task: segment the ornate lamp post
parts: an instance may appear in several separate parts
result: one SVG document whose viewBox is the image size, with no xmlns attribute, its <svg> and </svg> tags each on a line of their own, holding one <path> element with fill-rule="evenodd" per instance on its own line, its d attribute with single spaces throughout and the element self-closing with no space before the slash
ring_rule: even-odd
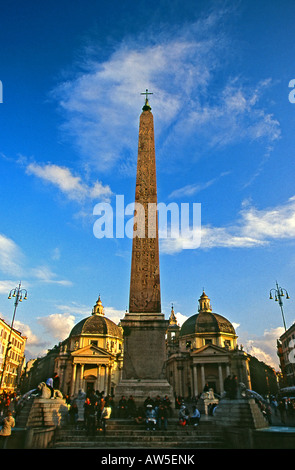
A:
<svg viewBox="0 0 295 470">
<path fill-rule="evenodd" d="M 22 302 L 23 299 L 27 301 L 27 290 L 25 289 L 21 289 L 21 281 L 18 286 L 10 291 L 8 298 L 9 300 L 13 297 L 15 298 L 14 309 L 14 311 L 12 321 L 10 328 L 10 331 L 7 345 L 5 355 L 2 372 L 0 383 L 0 389 L 1 391 L 2 384 L 4 377 L 7 359 L 9 350 L 11 349 L 11 345 L 10 341 L 13 328 L 16 311 L 19 302 Z"/>
<path fill-rule="evenodd" d="M 272 292 L 273 290 L 275 293 L 275 301 L 278 301 L 280 306 L 283 320 L 285 331 L 287 330 L 284 316 L 283 307 L 282 297 L 284 297 L 284 291 L 286 294 L 286 299 L 290 299 L 287 290 L 280 287 L 279 288 L 277 281 L 276 282 L 276 289 L 271 289 L 270 291 L 270 295 L 269 299 L 273 299 Z"/>
</svg>

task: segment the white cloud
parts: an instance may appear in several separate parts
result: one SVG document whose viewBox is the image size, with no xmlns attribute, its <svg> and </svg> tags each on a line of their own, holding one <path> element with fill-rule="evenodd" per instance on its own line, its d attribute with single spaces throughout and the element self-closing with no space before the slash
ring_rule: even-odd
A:
<svg viewBox="0 0 295 470">
<path fill-rule="evenodd" d="M 18 320 L 15 320 L 14 324 L 14 328 L 21 332 L 22 336 L 26 336 L 27 338 L 26 346 L 27 345 L 31 346 L 35 346 L 39 345 L 40 340 L 39 340 L 38 336 L 33 333 L 30 326 L 27 325 L 23 323 Z"/>
<path fill-rule="evenodd" d="M 243 345 L 245 351 L 255 357 L 259 360 L 269 365 L 279 371 L 279 360 L 277 354 L 277 340 L 284 332 L 284 327 L 277 327 L 269 330 L 265 330 L 261 337 L 256 336 L 256 337 L 248 333 L 243 333 L 243 335 L 246 339 Z M 243 342 L 242 338 L 239 339 Z"/>
<path fill-rule="evenodd" d="M 104 309 L 105 316 L 117 324 L 123 319 L 125 315 L 125 311 L 116 309 L 115 308 L 110 306 L 105 306 Z"/>
<path fill-rule="evenodd" d="M 57 275 L 50 270 L 51 269 L 46 266 L 39 266 L 39 267 L 31 269 L 31 274 L 37 279 L 45 283 L 57 284 L 60 285 L 67 286 L 71 286 L 72 282 L 68 280 L 62 280 L 56 279 Z"/>
<path fill-rule="evenodd" d="M 73 282 L 63 279 L 58 279 L 56 274 L 50 270 L 47 266 L 39 266 L 31 268 L 26 265 L 26 258 L 21 249 L 14 241 L 2 234 L 0 234 L 0 271 L 4 274 L 9 274 L 22 279 L 25 275 L 28 280 L 21 282 L 27 289 L 32 281 L 37 279 L 39 281 L 66 286 L 71 286 Z M 3 280 L 0 283 L 0 293 L 9 293 L 11 289 L 15 287 L 15 281 Z M 56 251 L 54 255 L 59 255 Z"/>
<path fill-rule="evenodd" d="M 234 248 L 248 248 L 267 245 L 273 241 L 285 239 L 286 240 L 295 238 L 295 195 L 284 204 L 262 210 L 247 206 L 241 210 L 239 219 L 231 225 L 224 227 L 213 227 L 208 225 L 201 227 L 201 245 L 197 236 L 193 237 L 192 232 L 184 233 L 181 237 L 173 239 L 169 238 L 161 240 L 161 248 L 163 253 L 174 253 L 182 251 L 184 249 L 209 249 L 217 247 Z"/>
<path fill-rule="evenodd" d="M 40 165 L 36 163 L 31 163 L 27 165 L 26 172 L 27 174 L 36 176 L 41 179 L 58 187 L 60 191 L 70 199 L 78 201 L 83 201 L 86 199 L 97 199 L 108 200 L 112 193 L 112 192 L 109 186 L 104 186 L 101 182 L 97 181 L 91 186 L 82 181 L 81 176 L 74 176 L 69 168 L 63 167 L 53 164 Z"/>
<path fill-rule="evenodd" d="M 39 317 L 38 322 L 43 326 L 45 330 L 45 334 L 58 340 L 58 341 L 62 341 L 67 338 L 71 330 L 75 324 L 75 316 L 67 313 L 61 314 L 57 313 L 44 317 Z"/>
<path fill-rule="evenodd" d="M 242 80 L 235 78 L 224 86 L 221 90 L 217 101 L 212 102 L 207 101 L 202 105 L 200 104 L 190 111 L 184 121 L 179 123 L 179 133 L 190 131 L 206 137 L 209 147 L 223 147 L 232 143 L 244 141 L 256 141 L 265 140 L 268 144 L 279 139 L 281 134 L 279 121 L 274 118 L 272 114 L 266 112 L 259 102 L 261 98 L 262 93 L 272 86 L 271 80 L 260 81 L 256 88 L 251 87 L 242 83 Z"/>
<path fill-rule="evenodd" d="M 20 276 L 22 272 L 22 269 L 20 264 L 24 257 L 19 247 L 13 240 L 2 234 L 0 234 L 0 269 L 3 273 L 12 275 L 16 276 Z"/>
<path fill-rule="evenodd" d="M 64 314 L 78 315 L 85 316 L 85 317 L 90 316 L 92 311 L 92 307 L 79 304 L 76 302 L 71 302 L 71 304 L 65 305 L 66 304 L 58 305 L 55 307 L 59 310 Z"/>
<path fill-rule="evenodd" d="M 16 287 L 17 287 L 14 280 L 3 280 L 1 281 L 0 282 L 0 293 L 7 294 L 8 297 L 8 295 L 12 288 L 13 290 L 15 286 Z"/>
<path fill-rule="evenodd" d="M 138 37 L 125 39 L 118 44 L 106 59 L 96 55 L 91 56 L 88 49 L 83 56 L 83 64 L 78 64 L 79 72 L 62 83 L 53 91 L 53 96 L 58 102 L 64 117 L 63 129 L 75 142 L 79 152 L 101 170 L 112 168 L 115 164 L 130 167 L 135 158 L 138 127 L 138 112 L 143 104 L 143 98 L 139 94 L 147 88 L 154 93 L 150 100 L 157 121 L 156 126 L 157 139 L 169 152 L 169 159 L 174 158 L 178 147 L 178 153 L 183 159 L 183 145 L 189 141 L 192 149 L 202 135 L 209 146 L 222 146 L 234 142 L 254 140 L 272 142 L 280 137 L 280 124 L 261 104 L 261 97 L 272 85 L 271 79 L 262 80 L 255 86 L 246 84 L 238 77 L 218 80 L 218 91 L 216 91 L 217 74 L 226 65 L 231 53 L 230 42 L 221 26 L 224 20 L 224 11 L 176 29 L 167 28 Z"/>
<path fill-rule="evenodd" d="M 178 311 L 175 315 L 177 320 L 177 324 L 181 327 L 183 324 L 188 318 L 189 317 L 187 317 L 181 313 L 179 312 Z"/>
<path fill-rule="evenodd" d="M 176 190 L 172 191 L 168 197 L 170 199 L 174 199 L 182 197 L 191 196 L 197 193 L 206 189 L 211 186 L 215 183 L 221 178 L 231 173 L 229 172 L 224 172 L 219 175 L 219 176 L 208 181 L 204 183 L 198 184 L 190 184 Z"/>
<path fill-rule="evenodd" d="M 57 247 L 53 249 L 52 252 L 51 256 L 52 260 L 57 261 L 59 260 L 61 256 L 61 252 L 59 248 Z"/>
</svg>

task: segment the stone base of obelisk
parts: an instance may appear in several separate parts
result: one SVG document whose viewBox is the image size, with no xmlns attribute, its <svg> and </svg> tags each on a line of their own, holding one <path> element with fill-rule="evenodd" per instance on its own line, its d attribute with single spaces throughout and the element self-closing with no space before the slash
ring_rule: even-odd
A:
<svg viewBox="0 0 295 470">
<path fill-rule="evenodd" d="M 131 379 L 127 380 L 123 380 L 116 386 L 115 393 L 115 401 L 117 405 L 123 395 L 127 399 L 132 395 L 134 399 L 137 408 L 143 407 L 145 401 L 147 397 L 154 399 L 159 395 L 162 400 L 166 395 L 170 400 L 171 404 L 171 408 L 174 408 L 174 399 L 172 386 L 168 382 L 167 380 L 139 380 L 141 379 L 134 380 Z"/>
<path fill-rule="evenodd" d="M 115 389 L 115 401 L 118 402 L 124 394 L 127 399 L 131 394 L 134 398 L 137 406 L 141 406 L 148 396 L 154 398 L 159 395 L 162 399 L 167 394 L 173 407 L 174 401 L 173 390 L 166 377 L 166 354 L 165 335 L 169 322 L 165 319 L 163 314 L 153 313 L 126 313 L 125 317 L 121 321 L 124 333 L 124 348 L 122 380 L 118 384 Z"/>
</svg>

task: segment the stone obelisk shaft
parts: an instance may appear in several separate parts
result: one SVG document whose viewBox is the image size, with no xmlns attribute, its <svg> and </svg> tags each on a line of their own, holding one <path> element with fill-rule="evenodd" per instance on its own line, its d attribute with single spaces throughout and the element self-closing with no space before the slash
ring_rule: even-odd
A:
<svg viewBox="0 0 295 470">
<path fill-rule="evenodd" d="M 158 226 L 156 214 L 157 194 L 155 152 L 153 116 L 147 98 L 140 117 L 137 171 L 135 197 L 135 206 L 130 288 L 129 310 L 120 322 L 124 332 L 123 368 L 121 380 L 115 389 L 115 400 L 120 399 L 122 395 L 128 396 L 133 395 L 137 406 L 142 406 L 145 399 L 148 395 L 154 397 L 158 395 L 162 397 L 168 395 L 173 401 L 173 390 L 166 377 L 166 357 L 165 334 L 169 323 L 161 312 L 159 262 Z M 148 211 L 151 204 L 154 211 Z"/>
<path fill-rule="evenodd" d="M 155 148 L 153 116 L 148 106 L 144 106 L 142 113 L 140 117 L 138 150 L 137 171 L 135 197 L 135 223 L 132 253 L 129 310 L 130 313 L 161 313 L 160 285 L 159 260 L 158 223 L 156 210 L 157 200 L 156 166 L 155 157 Z"/>
</svg>

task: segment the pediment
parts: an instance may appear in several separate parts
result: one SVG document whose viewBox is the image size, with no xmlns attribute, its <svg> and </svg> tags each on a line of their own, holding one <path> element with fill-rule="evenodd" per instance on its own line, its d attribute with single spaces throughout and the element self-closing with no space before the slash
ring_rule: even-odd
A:
<svg viewBox="0 0 295 470">
<path fill-rule="evenodd" d="M 212 344 L 208 344 L 204 346 L 203 346 L 197 350 L 193 351 L 192 356 L 217 356 L 215 355 L 222 356 L 228 356 L 228 353 L 229 351 L 216 345 Z"/>
<path fill-rule="evenodd" d="M 114 355 L 113 354 L 102 348 L 100 348 L 94 345 L 91 344 L 76 350 L 71 353 L 72 356 L 77 357 L 82 357 L 89 356 L 94 357 L 92 356 L 103 357 L 111 357 Z"/>
</svg>

